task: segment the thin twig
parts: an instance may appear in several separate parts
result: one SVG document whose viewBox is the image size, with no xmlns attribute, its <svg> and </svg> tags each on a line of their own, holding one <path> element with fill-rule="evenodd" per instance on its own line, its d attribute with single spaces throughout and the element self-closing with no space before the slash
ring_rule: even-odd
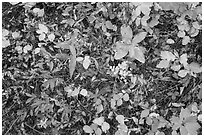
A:
<svg viewBox="0 0 204 137">
<path fill-rule="evenodd" d="M 19 117 L 15 120 L 14 121 L 5 134 L 5 135 L 9 133 L 8 132 L 12 129 L 13 126 L 19 118 Z"/>
<path fill-rule="evenodd" d="M 41 134 L 45 135 L 45 134 L 35 129 L 28 125 L 29 124 L 24 123 L 26 126 L 38 133 Z"/>
</svg>

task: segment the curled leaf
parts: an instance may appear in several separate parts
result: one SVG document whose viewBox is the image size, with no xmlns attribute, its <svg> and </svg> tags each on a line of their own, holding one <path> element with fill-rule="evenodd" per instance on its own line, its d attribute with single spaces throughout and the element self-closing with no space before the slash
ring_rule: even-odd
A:
<svg viewBox="0 0 204 137">
<path fill-rule="evenodd" d="M 101 125 L 103 126 L 101 127 L 104 132 L 106 133 L 106 131 L 110 129 L 110 127 L 109 123 L 105 122 Z"/>
</svg>

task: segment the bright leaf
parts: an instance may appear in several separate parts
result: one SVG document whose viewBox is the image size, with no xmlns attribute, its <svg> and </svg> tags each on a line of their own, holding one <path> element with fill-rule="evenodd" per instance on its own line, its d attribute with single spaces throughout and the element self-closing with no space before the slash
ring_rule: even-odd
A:
<svg viewBox="0 0 204 137">
<path fill-rule="evenodd" d="M 191 123 L 186 123 L 185 126 L 186 130 L 187 128 L 188 134 L 193 135 L 197 135 L 197 131 L 200 127 L 200 125 L 196 122 L 189 122 Z"/>
<path fill-rule="evenodd" d="M 98 106 L 97 104 L 96 110 L 97 108 L 97 113 L 99 113 L 103 111 L 103 106 L 104 105 L 100 104 Z"/>
<path fill-rule="evenodd" d="M 39 29 L 40 31 L 38 32 L 43 33 L 48 33 L 48 27 L 43 24 L 39 24 Z"/>
<path fill-rule="evenodd" d="M 124 42 L 128 42 L 132 40 L 133 34 L 132 30 L 130 26 L 126 26 L 124 25 L 122 26 L 121 27 L 121 32 L 122 38 Z"/>
<path fill-rule="evenodd" d="M 82 89 L 80 92 L 81 95 L 86 96 L 87 96 L 88 93 L 86 89 Z"/>
<path fill-rule="evenodd" d="M 149 109 L 146 109 L 142 111 L 140 116 L 141 118 L 146 117 L 149 115 Z"/>
<path fill-rule="evenodd" d="M 101 126 L 104 122 L 104 117 L 98 117 L 100 118 L 96 118 L 93 120 L 93 124 L 94 123 Z"/>
<path fill-rule="evenodd" d="M 144 40 L 147 34 L 147 32 L 139 32 L 139 33 L 135 35 L 133 39 L 132 44 L 135 45 L 139 43 L 143 40 Z"/>
<path fill-rule="evenodd" d="M 134 47 L 129 49 L 130 55 L 130 57 L 135 59 L 141 62 L 141 63 L 145 63 L 145 58 L 142 48 L 138 47 L 135 47 L 131 46 Z M 131 51 L 132 52 L 134 52 L 133 56 L 132 54 Z"/>
<path fill-rule="evenodd" d="M 165 59 L 163 61 L 162 59 L 156 67 L 159 68 L 168 68 L 169 66 L 169 61 Z"/>
<path fill-rule="evenodd" d="M 187 70 L 181 70 L 178 72 L 178 76 L 182 77 L 183 78 L 190 72 Z"/>
<path fill-rule="evenodd" d="M 175 71 L 179 71 L 181 67 L 180 65 L 173 65 L 172 64 L 171 69 Z"/>
<path fill-rule="evenodd" d="M 107 28 L 109 29 L 113 29 L 113 23 L 112 25 L 111 21 L 106 21 L 105 23 Z"/>
<path fill-rule="evenodd" d="M 83 130 L 87 133 L 91 133 L 89 134 L 93 133 L 93 130 L 90 126 L 86 125 L 83 127 Z"/>
<path fill-rule="evenodd" d="M 193 62 L 189 64 L 189 67 L 191 71 L 195 73 L 199 73 L 202 72 L 202 69 L 198 63 L 194 62 Z"/>
<path fill-rule="evenodd" d="M 26 53 L 31 50 L 32 50 L 32 46 L 31 45 L 27 45 L 23 48 L 23 52 Z"/>
<path fill-rule="evenodd" d="M 117 49 L 116 54 L 115 52 L 114 58 L 117 60 L 121 59 L 127 55 L 128 53 L 128 51 L 120 49 Z"/>
<path fill-rule="evenodd" d="M 165 59 L 169 61 L 174 61 L 176 58 L 174 54 L 168 51 L 161 51 L 161 59 Z"/>
<path fill-rule="evenodd" d="M 54 33 L 50 33 L 52 34 L 48 35 L 48 38 L 50 41 L 54 41 L 55 37 Z"/>
<path fill-rule="evenodd" d="M 91 63 L 90 57 L 89 56 L 85 56 L 84 59 L 83 64 L 83 66 L 85 69 L 89 69 L 88 68 Z"/>
<path fill-rule="evenodd" d="M 122 115 L 118 115 L 117 114 L 116 119 L 122 126 L 124 123 L 124 119 L 126 118 Z"/>
<path fill-rule="evenodd" d="M 174 44 L 175 43 L 173 39 L 169 39 L 165 42 L 167 42 L 167 44 Z"/>
<path fill-rule="evenodd" d="M 188 36 L 184 36 L 182 40 L 182 45 L 187 45 L 190 41 L 190 37 Z"/>
<path fill-rule="evenodd" d="M 12 35 L 13 38 L 15 39 L 20 37 L 20 33 L 18 32 L 13 32 Z"/>
<path fill-rule="evenodd" d="M 117 100 L 117 106 L 121 106 L 123 102 L 121 98 Z"/>
<path fill-rule="evenodd" d="M 127 93 L 126 92 L 124 96 L 123 97 L 124 102 L 125 101 L 129 101 L 129 94 Z"/>
<path fill-rule="evenodd" d="M 188 63 L 187 62 L 188 58 L 187 60 L 187 54 L 185 53 L 181 55 L 179 59 L 180 63 L 184 65 L 182 66 L 187 66 Z"/>
<path fill-rule="evenodd" d="M 106 133 L 106 131 L 110 129 L 110 127 L 109 123 L 105 122 L 101 125 L 103 126 L 101 127 L 104 132 Z"/>
</svg>

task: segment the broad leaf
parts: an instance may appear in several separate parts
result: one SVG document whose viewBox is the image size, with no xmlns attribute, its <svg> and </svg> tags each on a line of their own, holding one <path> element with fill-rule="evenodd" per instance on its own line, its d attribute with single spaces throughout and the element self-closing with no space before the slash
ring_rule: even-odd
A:
<svg viewBox="0 0 204 137">
<path fill-rule="evenodd" d="M 174 54 L 168 51 L 161 51 L 161 59 L 165 59 L 169 61 L 174 61 L 176 58 Z"/>
<path fill-rule="evenodd" d="M 86 125 L 83 127 L 83 130 L 87 133 L 91 133 L 89 134 L 93 133 L 93 130 L 90 126 Z"/>
<path fill-rule="evenodd" d="M 187 128 L 188 134 L 193 135 L 197 135 L 197 131 L 200 127 L 200 126 L 197 122 L 194 122 L 190 123 L 186 123 L 185 126 L 186 130 Z"/>
<path fill-rule="evenodd" d="M 104 122 L 101 127 L 102 128 L 102 132 L 103 130 L 106 134 L 106 131 L 110 129 L 110 127 L 109 123 L 105 122 Z"/>
<path fill-rule="evenodd" d="M 201 73 L 202 71 L 202 69 L 198 63 L 194 62 L 193 62 L 189 64 L 189 68 L 192 72 L 197 73 Z"/>
<path fill-rule="evenodd" d="M 182 45 L 187 45 L 190 41 L 190 37 L 188 36 L 184 36 L 182 40 Z"/>
<path fill-rule="evenodd" d="M 173 39 L 169 39 L 165 42 L 167 42 L 167 44 L 174 44 L 175 43 Z"/>
<path fill-rule="evenodd" d="M 187 62 L 188 58 L 187 60 L 187 54 L 185 53 L 186 54 L 182 54 L 179 59 L 180 63 L 184 65 L 182 66 L 187 66 L 188 63 Z"/>
<path fill-rule="evenodd" d="M 169 61 L 165 59 L 163 61 L 162 59 L 156 67 L 159 68 L 168 68 L 169 66 Z"/>
<path fill-rule="evenodd" d="M 48 33 L 48 27 L 43 24 L 39 24 L 38 28 L 39 26 L 39 31 L 36 32 L 38 33 Z"/>
<path fill-rule="evenodd" d="M 126 26 L 125 25 L 121 26 L 121 33 L 123 41 L 128 43 L 132 40 L 133 34 L 132 30 L 130 26 Z"/>
<path fill-rule="evenodd" d="M 104 122 L 104 117 L 98 117 L 100 118 L 96 118 L 93 120 L 93 124 L 94 123 L 101 126 Z"/>
<path fill-rule="evenodd" d="M 178 76 L 182 77 L 183 78 L 190 72 L 187 70 L 181 70 L 178 72 Z"/>
<path fill-rule="evenodd" d="M 147 34 L 147 32 L 139 32 L 139 33 L 135 35 L 132 41 L 132 44 L 135 45 L 139 43 L 143 40 L 144 40 Z"/>
<path fill-rule="evenodd" d="M 117 49 L 116 54 L 115 52 L 114 58 L 117 60 L 121 59 L 127 55 L 128 53 L 128 51 L 126 50 L 121 49 Z"/>
<path fill-rule="evenodd" d="M 126 92 L 124 96 L 123 97 L 124 102 L 125 101 L 129 101 L 129 94 L 127 93 Z"/>
<path fill-rule="evenodd" d="M 180 65 L 173 65 L 172 64 L 171 69 L 175 71 L 179 71 L 181 67 Z"/>
<path fill-rule="evenodd" d="M 141 47 L 135 47 L 131 46 L 129 49 L 129 53 L 131 54 L 129 54 L 131 58 L 133 58 L 141 62 L 141 63 L 145 63 L 145 58 L 144 53 Z"/>
<path fill-rule="evenodd" d="M 48 35 L 48 38 L 50 41 L 54 41 L 55 37 L 54 33 L 50 33 L 52 34 Z"/>
<path fill-rule="evenodd" d="M 98 106 L 97 104 L 96 110 L 97 108 L 97 113 L 99 113 L 103 111 L 103 106 L 104 105 L 100 104 Z"/>
<path fill-rule="evenodd" d="M 141 118 L 146 117 L 149 115 L 149 109 L 146 109 L 142 111 L 140 116 Z"/>
<path fill-rule="evenodd" d="M 87 96 L 88 93 L 86 89 L 82 89 L 80 92 L 81 95 L 86 96 Z"/>
<path fill-rule="evenodd" d="M 124 123 L 124 119 L 126 118 L 122 115 L 118 115 L 117 114 L 116 119 L 122 126 Z"/>
</svg>

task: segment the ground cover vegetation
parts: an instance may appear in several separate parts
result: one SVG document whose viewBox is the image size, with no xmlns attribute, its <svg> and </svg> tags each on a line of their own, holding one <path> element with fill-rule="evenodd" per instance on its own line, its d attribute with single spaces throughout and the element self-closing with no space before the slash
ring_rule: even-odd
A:
<svg viewBox="0 0 204 137">
<path fill-rule="evenodd" d="M 87 134 L 102 135 L 198 135 L 202 134 L 202 18 L 202 3 L 197 2 L 179 3 L 171 3 L 153 2 L 145 3 L 117 2 L 113 3 L 105 2 L 58 3 L 44 2 L 11 3 L 3 1 L 2 6 L 2 134 L 23 135 L 82 135 Z"/>
</svg>

